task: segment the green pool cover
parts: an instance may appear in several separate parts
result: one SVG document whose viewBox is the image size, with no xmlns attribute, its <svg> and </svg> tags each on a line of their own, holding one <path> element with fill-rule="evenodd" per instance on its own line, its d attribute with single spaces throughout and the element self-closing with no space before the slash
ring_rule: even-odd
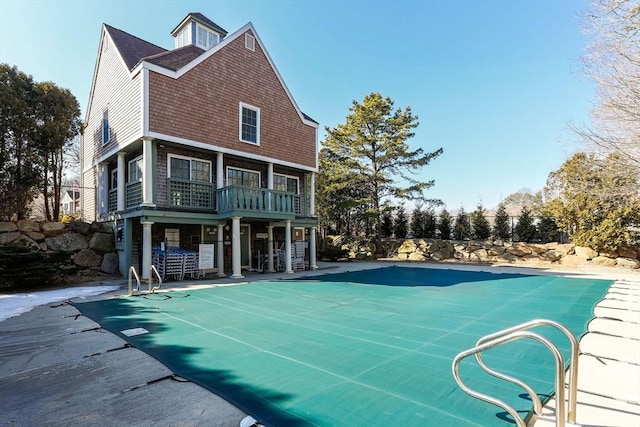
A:
<svg viewBox="0 0 640 427">
<path fill-rule="evenodd" d="M 612 282 L 602 280 L 397 267 L 387 267 L 365 271 L 320 276 L 314 280 L 283 280 L 167 293 L 74 304 L 82 313 L 162 362 L 175 373 L 196 382 L 238 406 L 265 425 L 282 426 L 373 426 L 496 426 L 512 424 L 510 416 L 501 409 L 468 396 L 457 387 L 450 370 L 454 355 L 473 346 L 479 337 L 536 318 L 547 318 L 564 324 L 578 336 L 583 335 L 595 304 L 602 297 Z M 485 352 L 487 364 L 526 381 L 544 398 L 554 391 L 554 361 L 548 349 L 534 340 L 520 340 Z M 522 389 L 489 376 L 477 367 L 472 357 L 462 362 L 460 375 L 473 388 L 505 400 L 525 416 L 531 409 L 531 402 Z M 569 344 L 562 334 L 543 326 L 535 330 L 557 343 L 568 361 Z M 120 331 L 144 327 L 149 333 L 128 337 Z"/>
</svg>

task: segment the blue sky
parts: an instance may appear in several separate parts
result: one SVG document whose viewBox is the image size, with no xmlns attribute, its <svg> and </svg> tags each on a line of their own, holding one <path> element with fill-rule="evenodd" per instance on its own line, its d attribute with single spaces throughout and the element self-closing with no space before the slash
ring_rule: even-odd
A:
<svg viewBox="0 0 640 427">
<path fill-rule="evenodd" d="M 579 147 L 567 123 L 587 122 L 593 98 L 593 85 L 581 76 L 580 60 L 586 40 L 581 31 L 580 13 L 587 9 L 587 0 L 487 0 L 311 1 L 297 0 L 173 1 L 167 0 L 91 1 L 66 1 L 0 0 L 0 62 L 15 65 L 38 81 L 50 80 L 74 93 L 85 113 L 103 22 L 168 49 L 174 47 L 170 31 L 190 12 L 200 12 L 231 33 L 251 21 L 301 109 L 321 124 L 320 140 L 324 139 L 325 129 L 343 123 L 353 100 L 361 101 L 371 91 L 393 98 L 397 107 L 410 106 L 421 122 L 409 146 L 431 151 L 443 146 L 444 153 L 421 171 L 419 179 L 437 181 L 426 196 L 443 200 L 449 210 L 473 210 L 479 202 L 489 209 L 511 193 L 524 189 L 541 190 L 548 175 Z"/>
</svg>

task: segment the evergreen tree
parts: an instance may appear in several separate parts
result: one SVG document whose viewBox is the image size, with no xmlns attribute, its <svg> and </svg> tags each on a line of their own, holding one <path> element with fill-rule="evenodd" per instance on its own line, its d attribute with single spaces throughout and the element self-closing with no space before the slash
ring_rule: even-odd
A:
<svg viewBox="0 0 640 427">
<path fill-rule="evenodd" d="M 485 211 L 481 204 L 479 204 L 474 212 L 471 213 L 472 234 L 472 238 L 476 240 L 484 240 L 489 238 L 491 234 L 491 230 L 490 225 L 488 221 L 485 216 Z"/>
<path fill-rule="evenodd" d="M 511 235 L 510 218 L 503 203 L 500 203 L 496 211 L 495 221 L 493 226 L 492 235 L 493 239 L 506 240 L 510 239 Z"/>
<path fill-rule="evenodd" d="M 411 217 L 411 232 L 415 238 L 421 238 L 425 237 L 425 217 L 420 205 L 417 205 L 415 208 Z"/>
<path fill-rule="evenodd" d="M 393 230 L 393 220 L 390 211 L 386 210 L 382 215 L 382 237 L 386 237 L 387 238 L 392 236 Z"/>
<path fill-rule="evenodd" d="M 543 213 L 540 218 L 540 221 L 538 225 L 538 235 L 540 239 L 543 243 L 555 242 L 559 241 L 560 234 L 559 229 L 556 223 L 554 218 L 547 213 Z"/>
<path fill-rule="evenodd" d="M 465 211 L 462 206 L 456 218 L 454 226 L 453 234 L 455 240 L 465 240 L 471 238 L 471 229 L 470 225 L 469 216 Z"/>
<path fill-rule="evenodd" d="M 514 236 L 516 241 L 525 242 L 529 242 L 533 240 L 536 234 L 536 228 L 533 223 L 533 219 L 530 212 L 526 206 L 523 207 L 517 224 L 514 229 Z"/>
<path fill-rule="evenodd" d="M 435 215 L 432 209 L 428 209 L 423 213 L 425 226 L 424 229 L 424 237 L 428 238 L 432 238 L 436 237 L 437 225 L 437 220 Z"/>
<path fill-rule="evenodd" d="M 399 206 L 397 210 L 396 215 L 394 222 L 394 233 L 395 237 L 401 239 L 406 238 L 408 231 L 408 220 L 403 206 Z"/>
<path fill-rule="evenodd" d="M 442 153 L 442 148 L 425 153 L 423 149 L 410 150 L 407 141 L 414 136 L 414 130 L 418 125 L 418 117 L 412 114 L 410 107 L 395 110 L 393 100 L 388 97 L 384 98 L 378 93 L 370 93 L 361 103 L 354 101 L 346 118 L 346 122 L 333 129 L 327 129 L 327 137 L 323 143 L 324 147 L 334 153 L 337 160 L 344 165 L 358 177 L 366 181 L 367 199 L 366 203 L 374 221 L 375 239 L 377 244 L 381 235 L 381 217 L 384 200 L 390 197 L 402 199 L 413 199 L 423 196 L 423 192 L 433 185 L 433 181 L 418 181 L 416 172 Z M 409 184 L 403 186 L 401 182 Z"/>
<path fill-rule="evenodd" d="M 439 219 L 437 223 L 437 227 L 439 238 L 445 240 L 451 240 L 451 223 L 452 221 L 450 213 L 445 209 L 443 209 L 440 214 Z"/>
</svg>

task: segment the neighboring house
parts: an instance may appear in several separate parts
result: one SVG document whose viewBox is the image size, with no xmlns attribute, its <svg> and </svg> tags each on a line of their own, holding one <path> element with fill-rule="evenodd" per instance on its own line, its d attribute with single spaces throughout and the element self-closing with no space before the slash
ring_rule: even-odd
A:
<svg viewBox="0 0 640 427">
<path fill-rule="evenodd" d="M 143 278 L 149 278 L 153 248 L 169 245 L 196 252 L 201 244 L 214 244 L 215 269 L 220 277 L 230 270 L 232 277 L 242 277 L 241 268 L 277 269 L 279 258 L 287 273 L 293 270 L 294 240 L 308 240 L 307 261 L 309 268 L 316 269 L 316 229 L 318 221 L 314 211 L 314 184 L 317 167 L 317 123 L 300 110 L 251 23 L 230 34 L 200 13 L 189 13 L 174 30 L 175 48 L 167 50 L 105 24 L 102 29 L 81 146 L 83 196 L 81 206 L 84 219 L 110 222 L 115 230 L 122 274 L 126 274 L 130 266 L 141 269 Z M 274 247 L 283 247 L 281 258 Z"/>
<path fill-rule="evenodd" d="M 61 215 L 72 215 L 80 213 L 80 194 L 79 190 L 63 190 L 61 199 L 60 203 L 61 207 L 60 211 Z"/>
</svg>

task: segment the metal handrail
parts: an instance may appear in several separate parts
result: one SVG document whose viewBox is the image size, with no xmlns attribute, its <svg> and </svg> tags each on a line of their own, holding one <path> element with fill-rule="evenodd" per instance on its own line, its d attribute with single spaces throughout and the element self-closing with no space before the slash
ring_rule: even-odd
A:
<svg viewBox="0 0 640 427">
<path fill-rule="evenodd" d="M 579 343 L 576 337 L 568 328 L 557 322 L 546 319 L 535 319 L 492 334 L 487 335 L 479 339 L 476 344 L 477 346 L 514 332 L 533 328 L 539 326 L 549 326 L 554 327 L 564 333 L 570 341 L 571 347 L 569 374 L 568 415 L 567 421 L 572 424 L 576 424 L 577 392 L 579 349 Z M 479 364 L 485 371 L 494 376 L 513 383 L 520 386 L 526 390 L 532 397 L 534 405 L 534 412 L 539 415 L 542 410 L 542 404 L 536 393 L 531 390 L 528 385 L 519 380 L 493 370 L 485 364 L 480 353 L 476 353 L 476 358 Z"/>
<path fill-rule="evenodd" d="M 161 288 L 162 283 L 162 279 L 158 271 L 154 265 L 151 265 L 150 268 L 149 283 L 148 281 L 149 291 L 151 293 L 153 293 L 157 290 Z M 152 272 L 153 274 L 154 272 L 158 279 L 158 284 L 159 285 L 152 287 Z"/>
<path fill-rule="evenodd" d="M 497 337 L 492 340 L 476 346 L 460 353 L 453 359 L 452 368 L 452 372 L 455 380 L 462 390 L 474 397 L 484 401 L 498 406 L 506 411 L 512 416 L 518 427 L 526 427 L 526 423 L 518 414 L 516 410 L 505 402 L 501 400 L 480 392 L 473 390 L 464 383 L 459 374 L 459 367 L 460 363 L 463 359 L 506 343 L 514 341 L 523 338 L 529 338 L 534 339 L 544 344 L 550 350 L 554 357 L 556 364 L 556 399 L 558 403 L 556 411 L 556 427 L 565 427 L 564 386 L 565 379 L 564 362 L 564 358 L 556 346 L 549 340 L 537 334 L 522 330 L 518 330 L 507 334 Z M 533 401 L 534 397 L 529 391 L 531 387 L 527 387 L 527 391 Z"/>
<path fill-rule="evenodd" d="M 140 279 L 134 267 L 132 265 L 129 270 L 128 277 L 128 287 L 129 291 L 128 296 L 133 296 L 134 292 L 138 292 L 140 287 Z M 132 275 L 135 277 L 137 284 L 135 289 L 133 289 L 132 284 Z"/>
</svg>

